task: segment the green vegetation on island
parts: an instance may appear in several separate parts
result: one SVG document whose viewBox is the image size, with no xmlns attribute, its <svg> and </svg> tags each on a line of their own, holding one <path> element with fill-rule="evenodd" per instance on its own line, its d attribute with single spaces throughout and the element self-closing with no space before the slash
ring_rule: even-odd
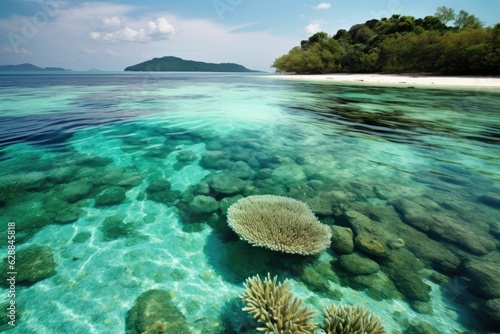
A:
<svg viewBox="0 0 500 334">
<path fill-rule="evenodd" d="M 68 70 L 58 67 L 47 67 L 43 68 L 27 63 L 22 63 L 24 64 L 14 65 L 0 65 L 0 71 L 68 71 Z"/>
<path fill-rule="evenodd" d="M 168 72 L 172 71 L 201 72 L 255 72 L 255 71 L 248 69 L 241 65 L 233 63 L 223 63 L 219 64 L 202 62 L 198 61 L 186 60 L 177 57 L 169 56 L 159 58 L 154 58 L 151 60 L 125 68 L 125 71 L 161 71 Z"/>
<path fill-rule="evenodd" d="M 393 73 L 419 72 L 449 75 L 500 75 L 500 23 L 486 29 L 478 18 L 462 10 L 457 15 L 452 8 L 439 7 L 434 15 L 416 19 L 411 16 L 394 15 L 390 18 L 374 19 L 353 26 L 348 30 L 341 29 L 335 35 L 331 36 L 324 32 L 319 32 L 302 41 L 300 47 L 295 47 L 286 54 L 276 59 L 273 66 L 279 72 L 286 72 L 302 74 L 349 73 L 372 73 L 376 72 Z M 445 24 L 454 21 L 454 26 L 450 27 Z"/>
</svg>

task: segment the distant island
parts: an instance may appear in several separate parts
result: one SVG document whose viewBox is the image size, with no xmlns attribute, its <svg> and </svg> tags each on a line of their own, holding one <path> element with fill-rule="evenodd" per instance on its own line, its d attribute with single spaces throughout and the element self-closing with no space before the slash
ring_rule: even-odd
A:
<svg viewBox="0 0 500 334">
<path fill-rule="evenodd" d="M 174 71 L 199 72 L 258 72 L 248 69 L 241 65 L 233 63 L 222 63 L 218 64 L 214 63 L 209 63 L 197 61 L 187 60 L 172 56 L 166 56 L 161 58 L 156 58 L 125 68 L 125 71 L 155 71 L 170 72 Z"/>
<path fill-rule="evenodd" d="M 420 73 L 446 75 L 500 75 L 500 56 L 499 49 L 500 23 L 490 27 L 483 27 L 483 23 L 476 17 L 461 9 L 457 15 L 453 9 L 442 6 L 437 8 L 435 15 L 418 18 L 411 16 L 393 15 L 389 18 L 373 19 L 354 25 L 348 30 L 342 29 L 332 36 L 324 32 L 316 33 L 285 54 L 277 58 L 272 66 L 280 73 L 309 74 L 352 73 Z M 454 27 L 447 26 L 449 21 L 454 21 Z"/>
<path fill-rule="evenodd" d="M 0 65 L 0 71 L 68 71 L 68 70 L 58 67 L 48 67 L 42 68 L 29 63 L 23 63 L 25 64 L 13 65 Z"/>
</svg>

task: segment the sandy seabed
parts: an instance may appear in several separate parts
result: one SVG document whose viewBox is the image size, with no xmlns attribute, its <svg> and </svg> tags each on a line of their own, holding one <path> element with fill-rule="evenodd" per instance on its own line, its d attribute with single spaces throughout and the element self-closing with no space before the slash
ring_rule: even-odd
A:
<svg viewBox="0 0 500 334">
<path fill-rule="evenodd" d="M 379 86 L 403 87 L 442 88 L 449 88 L 500 91 L 500 77 L 460 77 L 415 75 L 409 74 L 405 75 L 387 74 L 332 74 L 310 75 L 277 74 L 267 76 L 270 78 L 276 78 L 288 80 L 297 80 L 323 82 L 330 82 L 336 84 L 353 84 Z"/>
</svg>

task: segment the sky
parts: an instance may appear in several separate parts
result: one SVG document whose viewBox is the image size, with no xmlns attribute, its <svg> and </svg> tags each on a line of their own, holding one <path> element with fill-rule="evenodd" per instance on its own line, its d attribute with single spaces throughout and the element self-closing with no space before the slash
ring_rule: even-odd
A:
<svg viewBox="0 0 500 334">
<path fill-rule="evenodd" d="M 156 57 L 175 56 L 185 59 L 217 63 L 234 62 L 254 70 L 271 71 L 273 61 L 316 32 L 324 31 L 333 36 L 339 29 L 348 29 L 355 24 L 396 14 L 423 17 L 434 14 L 438 6 L 452 7 L 457 12 L 462 9 L 476 16 L 489 27 L 500 22 L 500 0 L 327 0 L 323 1 L 283 0 L 112 0 L 90 1 L 63 0 L 0 0 L 0 64 L 12 64 L 31 63 L 41 67 L 54 66 L 77 70 L 87 70 L 93 68 L 104 70 L 120 71 L 127 67 Z"/>
</svg>

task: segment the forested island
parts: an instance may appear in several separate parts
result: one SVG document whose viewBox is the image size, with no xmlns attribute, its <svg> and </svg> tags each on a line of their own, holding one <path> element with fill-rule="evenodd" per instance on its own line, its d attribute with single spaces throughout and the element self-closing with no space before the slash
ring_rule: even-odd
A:
<svg viewBox="0 0 500 334">
<path fill-rule="evenodd" d="M 233 63 L 221 63 L 219 64 L 202 62 L 198 61 L 186 60 L 177 57 L 169 56 L 159 58 L 154 58 L 145 62 L 125 68 L 125 71 L 178 71 L 201 72 L 256 72 L 241 65 Z"/>
<path fill-rule="evenodd" d="M 67 71 L 66 69 L 58 67 L 48 67 L 42 68 L 32 64 L 26 63 L 22 64 L 16 65 L 0 65 L 0 71 Z"/>
<path fill-rule="evenodd" d="M 324 32 L 318 32 L 306 40 L 301 41 L 301 45 L 291 49 L 289 53 L 277 58 L 272 66 L 279 72 L 303 74 L 350 73 L 423 73 L 449 75 L 500 75 L 500 22 L 493 27 L 487 27 L 476 17 L 462 10 L 457 15 L 452 8 L 439 7 L 434 15 L 416 19 L 412 16 L 394 15 L 390 18 L 374 19 L 353 26 L 348 30 L 341 29 L 335 35 L 331 36 Z M 446 24 L 452 20 L 455 24 L 451 27 Z"/>
</svg>

